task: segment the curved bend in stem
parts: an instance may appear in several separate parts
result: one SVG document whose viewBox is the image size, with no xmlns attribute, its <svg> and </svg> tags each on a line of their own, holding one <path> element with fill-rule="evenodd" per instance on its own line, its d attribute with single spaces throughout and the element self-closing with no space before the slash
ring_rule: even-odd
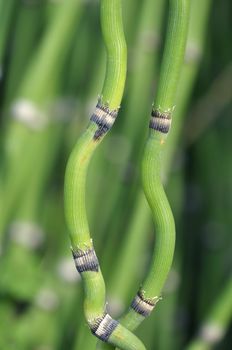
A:
<svg viewBox="0 0 232 350">
<path fill-rule="evenodd" d="M 151 267 L 139 291 L 132 302 L 129 310 L 121 319 L 121 323 L 129 329 L 134 330 L 151 312 L 160 299 L 160 295 L 171 266 L 174 252 L 175 242 L 175 225 L 171 209 L 164 191 L 160 176 L 162 164 L 162 155 L 168 133 L 171 125 L 172 113 L 174 109 L 175 96 L 181 69 L 184 59 L 185 48 L 188 29 L 190 6 L 190 0 L 170 0 L 170 5 L 168 27 L 163 59 L 157 94 L 152 111 L 149 127 L 149 136 L 146 143 L 142 163 L 142 181 L 145 194 L 152 212 L 156 237 L 154 250 Z"/>
<path fill-rule="evenodd" d="M 121 8 L 121 0 L 101 0 L 101 18 L 102 30 L 107 52 L 107 64 L 106 75 L 101 97 L 98 102 L 87 129 L 78 141 L 73 150 L 69 159 L 66 171 L 65 180 L 65 210 L 67 223 L 70 233 L 71 244 L 76 267 L 83 279 L 85 292 L 84 308 L 85 316 L 92 333 L 100 339 L 113 345 L 125 350 L 146 350 L 141 341 L 132 333 L 110 317 L 106 310 L 105 303 L 105 286 L 91 237 L 87 217 L 85 199 L 86 180 L 88 165 L 95 149 L 110 129 L 116 119 L 124 88 L 126 73 L 126 47 L 123 30 Z"/>
</svg>

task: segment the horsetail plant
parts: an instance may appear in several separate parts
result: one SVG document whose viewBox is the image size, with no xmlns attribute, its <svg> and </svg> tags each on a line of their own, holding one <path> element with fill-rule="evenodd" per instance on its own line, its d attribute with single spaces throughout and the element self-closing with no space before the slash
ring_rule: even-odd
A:
<svg viewBox="0 0 232 350">
<path fill-rule="evenodd" d="M 158 87 L 157 94 L 153 107 L 149 127 L 149 136 L 145 148 L 142 163 L 142 179 L 144 191 L 152 212 L 154 222 L 156 231 L 156 239 L 151 268 L 137 295 L 134 299 L 128 312 L 122 319 L 122 324 L 133 330 L 149 315 L 157 303 L 161 299 L 160 294 L 170 269 L 174 253 L 175 237 L 175 226 L 173 216 L 161 182 L 160 174 L 162 165 L 162 154 L 167 136 L 171 125 L 171 120 L 175 104 L 175 97 L 182 64 L 183 64 L 188 27 L 190 8 L 190 0 L 170 0 L 169 21 L 163 59 Z"/>
<path fill-rule="evenodd" d="M 206 0 L 203 2 L 200 0 L 195 0 L 191 5 L 191 11 L 188 34 L 188 37 L 185 54 L 185 61 L 183 66 L 176 97 L 177 101 L 177 105 L 175 111 L 175 122 L 169 136 L 169 142 L 165 150 L 165 163 L 163 166 L 165 174 L 166 172 L 167 174 L 170 163 L 170 161 L 173 157 L 174 150 L 171 146 L 173 141 L 175 144 L 179 138 L 182 126 L 186 108 L 189 102 L 200 65 L 203 55 L 206 37 L 206 32 L 212 1 L 213 0 Z M 191 125 L 191 136 L 195 134 L 198 127 L 199 127 L 200 123 L 195 121 L 195 125 Z M 190 138 L 189 135 L 187 135 L 188 142 Z M 202 121 L 206 118 L 201 119 Z"/>
<path fill-rule="evenodd" d="M 190 0 L 170 0 L 169 20 L 166 40 L 157 94 L 152 110 L 149 128 L 150 130 L 148 139 L 146 144 L 142 161 L 142 179 L 144 191 L 152 212 L 154 222 L 156 231 L 156 241 L 151 268 L 140 289 L 132 302 L 129 310 L 121 319 L 122 324 L 131 330 L 135 330 L 144 319 L 150 315 L 156 304 L 161 298 L 160 294 L 170 269 L 172 262 L 174 252 L 175 240 L 175 225 L 171 209 L 163 188 L 160 175 L 162 163 L 162 155 L 165 143 L 171 124 L 171 120 L 175 105 L 175 97 L 184 57 L 188 28 L 190 9 Z"/>
<path fill-rule="evenodd" d="M 163 14 L 165 7 L 165 1 L 161 1 L 145 0 L 141 5 L 141 10 L 140 17 L 137 23 L 136 33 L 137 35 L 133 50 L 136 54 L 133 58 L 133 65 L 132 67 L 134 71 L 128 82 L 128 92 L 124 110 L 125 116 L 121 130 L 121 135 L 125 140 L 128 145 L 128 150 L 125 155 L 120 157 L 119 172 L 125 174 L 128 168 L 128 163 L 134 163 L 135 159 L 139 162 L 141 159 L 143 147 L 143 143 L 146 137 L 146 123 L 141 124 L 141 115 L 148 115 L 152 89 L 151 89 L 154 78 L 154 67 L 158 68 L 158 55 L 161 29 L 163 20 Z M 109 183 L 111 190 L 107 198 L 107 205 L 103 208 L 106 215 L 106 222 L 100 222 L 99 232 L 107 232 L 106 228 L 110 221 L 111 232 L 111 246 L 114 250 L 115 246 L 113 242 L 117 240 L 118 232 L 117 222 L 122 220 L 122 215 L 124 211 L 122 204 L 128 196 L 128 191 L 125 191 L 123 199 L 120 191 L 120 187 L 122 180 L 110 185 L 110 180 L 112 176 L 115 177 L 115 166 L 107 166 L 107 172 L 111 172 L 111 176 L 109 176 Z M 104 260 L 108 260 L 112 253 L 112 249 L 104 249 Z M 115 214 L 113 226 L 110 220 L 112 209 Z M 154 22 L 154 12 L 158 18 Z M 142 142 L 135 142 L 137 138 Z M 122 211 L 115 209 L 122 207 Z M 138 180 L 135 175 L 133 180 Z M 127 188 L 131 193 L 131 187 Z M 103 185 L 105 187 L 105 178 Z"/>
<path fill-rule="evenodd" d="M 123 30 L 121 4 L 121 0 L 101 0 L 101 19 L 102 31 L 107 51 L 107 65 L 105 79 L 101 96 L 99 99 L 87 129 L 77 143 L 69 159 L 66 171 L 65 180 L 65 204 L 66 218 L 70 234 L 73 256 L 77 270 L 81 274 L 84 284 L 85 293 L 84 310 L 86 319 L 92 333 L 101 340 L 112 344 L 126 350 L 135 349 L 145 349 L 140 340 L 129 331 L 114 320 L 110 316 L 106 311 L 105 298 L 105 286 L 103 277 L 101 273 L 98 260 L 94 249 L 92 240 L 90 236 L 85 204 L 85 188 L 88 164 L 94 151 L 98 145 L 112 126 L 117 116 L 123 93 L 126 75 L 126 47 Z"/>
</svg>

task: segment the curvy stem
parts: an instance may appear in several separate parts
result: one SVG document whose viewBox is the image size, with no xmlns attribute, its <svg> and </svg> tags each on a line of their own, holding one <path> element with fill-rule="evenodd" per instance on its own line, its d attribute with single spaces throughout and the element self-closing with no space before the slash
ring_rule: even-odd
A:
<svg viewBox="0 0 232 350">
<path fill-rule="evenodd" d="M 86 211 L 85 198 L 86 180 L 88 165 L 96 147 L 100 143 L 115 121 L 122 96 L 124 88 L 126 72 L 126 46 L 124 37 L 122 21 L 121 4 L 121 0 L 101 0 L 101 18 L 102 30 L 107 52 L 107 64 L 106 75 L 101 97 L 91 118 L 87 129 L 77 143 L 69 159 L 66 171 L 65 180 L 65 209 L 67 222 L 70 233 L 73 255 L 77 269 L 81 274 L 84 284 L 85 293 L 84 308 L 85 316 L 92 333 L 100 339 L 126 350 L 137 349 L 145 349 L 140 340 L 108 315 L 106 311 L 105 300 L 105 286 L 90 234 Z"/>
<path fill-rule="evenodd" d="M 190 7 L 190 0 L 170 0 L 170 10 L 167 36 L 158 87 L 157 96 L 153 107 L 149 135 L 145 148 L 142 164 L 142 178 L 144 191 L 152 212 L 156 234 L 155 247 L 150 270 L 138 293 L 133 301 L 129 310 L 125 316 L 120 320 L 124 326 L 133 331 L 150 313 L 159 299 L 163 286 L 165 282 L 171 266 L 174 252 L 175 240 L 175 226 L 172 212 L 165 194 L 162 184 L 160 175 L 162 164 L 162 155 L 167 135 L 170 128 L 172 113 L 174 108 L 175 98 L 181 67 L 183 63 L 188 27 Z"/>
<path fill-rule="evenodd" d="M 134 330 L 149 314 L 157 301 L 171 266 L 175 241 L 175 226 L 171 210 L 160 179 L 161 165 L 163 164 L 162 155 L 166 136 L 165 127 L 169 127 L 171 120 L 164 118 L 160 120 L 156 117 L 151 119 L 150 128 L 151 128 L 149 138 L 146 145 L 142 163 L 143 186 L 147 199 L 152 210 L 156 231 L 156 242 L 152 265 L 151 269 L 141 289 L 136 297 L 133 301 L 129 310 L 121 319 L 121 323 L 129 329 Z M 170 116 L 174 101 L 175 92 L 180 72 L 181 65 L 184 57 L 184 53 L 189 12 L 189 4 L 182 1 L 171 1 L 170 17 L 167 36 L 167 40 L 164 53 L 164 59 L 162 65 L 160 80 L 158 86 L 158 93 L 154 110 L 165 112 L 169 118 Z M 110 349 L 109 345 L 99 344 L 99 349 Z M 165 87 L 167 76 L 171 86 L 175 87 L 174 92 L 170 86 Z M 170 66 L 170 56 L 172 61 L 172 66 Z"/>
</svg>

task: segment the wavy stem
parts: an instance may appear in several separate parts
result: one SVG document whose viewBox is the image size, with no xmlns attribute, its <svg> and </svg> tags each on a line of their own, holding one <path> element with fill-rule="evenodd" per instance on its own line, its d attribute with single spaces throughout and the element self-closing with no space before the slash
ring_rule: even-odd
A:
<svg viewBox="0 0 232 350">
<path fill-rule="evenodd" d="M 133 301 L 129 310 L 120 321 L 129 329 L 133 330 L 148 316 L 159 300 L 162 289 L 165 282 L 171 266 L 174 252 L 175 240 L 175 226 L 172 212 L 165 194 L 162 184 L 160 175 L 162 166 L 162 155 L 167 135 L 170 128 L 172 114 L 179 77 L 184 58 L 185 47 L 188 29 L 190 6 L 190 1 L 182 0 L 170 0 L 170 11 L 167 36 L 158 87 L 157 96 L 155 100 L 150 123 L 150 130 L 149 137 L 146 144 L 142 164 L 142 178 L 144 191 L 151 209 L 155 227 L 156 238 L 151 267 L 137 295 Z"/>
<path fill-rule="evenodd" d="M 95 149 L 111 128 L 117 116 L 118 108 L 120 104 L 124 88 L 126 72 L 126 48 L 123 30 L 122 20 L 121 1 L 117 0 L 101 0 L 101 18 L 102 30 L 107 52 L 107 66 L 105 79 L 101 97 L 91 118 L 87 129 L 77 143 L 69 159 L 66 171 L 65 182 L 65 209 L 67 222 L 70 233 L 73 255 L 78 272 L 81 273 L 84 284 L 85 295 L 84 306 L 85 316 L 92 333 L 100 339 L 126 350 L 139 349 L 143 350 L 145 348 L 139 339 L 110 317 L 106 310 L 105 299 L 105 284 L 91 238 L 86 211 L 85 197 L 87 172 L 89 163 Z"/>
</svg>

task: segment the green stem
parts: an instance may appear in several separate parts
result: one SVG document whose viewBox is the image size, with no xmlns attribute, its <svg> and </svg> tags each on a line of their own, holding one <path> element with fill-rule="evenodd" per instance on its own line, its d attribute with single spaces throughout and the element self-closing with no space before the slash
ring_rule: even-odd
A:
<svg viewBox="0 0 232 350">
<path fill-rule="evenodd" d="M 161 70 L 158 86 L 157 95 L 155 99 L 154 109 L 158 109 L 162 111 L 172 111 L 174 107 L 176 93 L 182 65 L 183 65 L 186 42 L 187 37 L 190 7 L 190 0 L 169 0 L 170 5 L 168 26 L 167 31 L 167 38 L 166 40 Z"/>
<path fill-rule="evenodd" d="M 156 232 L 156 239 L 151 268 L 137 295 L 134 299 L 129 310 L 121 319 L 121 323 L 129 329 L 134 330 L 148 316 L 155 305 L 160 298 L 160 294 L 170 269 L 174 253 L 175 239 L 175 226 L 173 216 L 160 179 L 161 166 L 163 161 L 162 155 L 166 137 L 169 130 L 175 97 L 182 64 L 184 60 L 185 46 L 187 37 L 190 7 L 190 2 L 184 0 L 176 1 L 170 0 L 170 14 L 168 28 L 167 38 L 164 51 L 164 58 L 162 62 L 160 80 L 159 80 L 157 96 L 154 104 L 154 108 L 150 125 L 151 130 L 149 136 L 145 149 L 142 164 L 142 177 L 145 194 L 152 211 Z"/>
<path fill-rule="evenodd" d="M 196 0 L 191 5 L 191 13 L 189 27 L 188 38 L 186 47 L 185 60 L 181 74 L 180 80 L 177 93 L 177 105 L 175 109 L 175 122 L 170 131 L 169 142 L 165 150 L 164 171 L 168 176 L 166 169 L 169 165 L 170 161 L 173 157 L 174 148 L 170 147 L 174 141 L 176 144 L 181 131 L 183 118 L 193 90 L 203 54 L 205 43 L 207 26 L 212 0 L 206 0 L 203 2 L 200 0 Z M 205 117 L 201 118 L 201 122 L 194 123 L 194 125 L 191 124 L 191 136 L 187 129 L 184 134 L 188 134 L 186 138 L 189 141 L 195 135 L 198 124 L 204 123 Z M 180 139 L 178 143 L 182 143 L 182 139 Z"/>
<path fill-rule="evenodd" d="M 120 104 L 124 88 L 126 72 L 126 47 L 123 30 L 121 4 L 121 0 L 101 0 L 101 20 L 102 30 L 107 52 L 107 65 L 106 74 L 101 97 L 91 118 L 87 129 L 77 143 L 69 159 L 66 171 L 65 182 L 65 206 L 66 218 L 69 230 L 75 264 L 83 279 L 85 292 L 84 309 L 86 319 L 93 334 L 102 340 L 126 350 L 135 349 L 145 349 L 140 340 L 117 322 L 112 319 L 106 312 L 105 297 L 105 286 L 90 234 L 86 211 L 85 198 L 87 170 L 91 158 L 95 149 L 112 126 L 117 115 L 118 108 Z"/>
<path fill-rule="evenodd" d="M 155 224 L 156 238 L 155 246 L 151 268 L 138 294 L 133 301 L 129 310 L 126 315 L 122 318 L 122 324 L 133 330 L 141 323 L 154 307 L 159 298 L 171 266 L 174 252 L 175 240 L 175 226 L 173 216 L 161 182 L 160 175 L 162 163 L 162 155 L 171 120 L 171 115 L 175 101 L 175 97 L 182 64 L 184 59 L 185 46 L 187 35 L 189 18 L 190 2 L 185 0 L 170 0 L 170 12 L 167 36 L 164 52 L 164 58 L 162 62 L 160 80 L 159 80 L 157 96 L 155 101 L 150 124 L 150 131 L 148 140 L 146 144 L 142 164 L 142 178 L 145 194 L 152 211 L 153 219 Z"/>
<path fill-rule="evenodd" d="M 127 55 L 126 45 L 124 37 L 121 10 L 121 0 L 113 1 L 101 0 L 101 20 L 102 32 L 104 40 L 106 44 L 107 58 L 107 63 L 105 79 L 103 88 L 102 93 L 102 103 L 108 105 L 111 110 L 119 108 L 121 101 L 123 93 L 125 82 L 126 69 Z"/>
<path fill-rule="evenodd" d="M 137 174 L 130 179 L 131 186 L 125 186 L 122 176 L 127 172 L 129 165 L 133 166 L 141 160 L 144 142 L 146 138 L 146 123 L 141 126 L 141 115 L 148 115 L 151 101 L 152 83 L 153 80 L 158 66 L 158 56 L 161 27 L 166 2 L 160 1 L 146 0 L 142 5 L 140 17 L 137 26 L 137 36 L 134 49 L 137 54 L 133 58 L 133 68 L 135 71 L 129 75 L 128 90 L 127 98 L 125 104 L 123 124 L 121 128 L 120 136 L 124 138 L 129 151 L 124 154 L 120 155 L 120 164 L 117 163 L 117 167 L 113 164 L 102 165 L 102 176 L 103 180 L 99 190 L 99 194 L 105 188 L 107 180 L 111 190 L 108 196 L 103 209 L 107 219 L 103 222 L 99 221 L 97 227 L 100 240 L 103 234 L 107 234 L 109 226 L 111 230 L 111 237 L 103 253 L 103 260 L 107 261 L 114 256 L 114 252 L 118 238 L 118 223 L 123 221 L 125 214 L 124 204 L 134 191 L 138 184 L 138 178 Z M 114 147 L 111 140 L 107 139 L 109 143 L 108 147 Z M 158 18 L 154 22 L 154 12 Z M 107 168 L 107 179 L 104 176 Z M 122 185 L 125 191 L 120 192 Z M 110 220 L 114 214 L 114 221 Z M 115 179 L 113 185 L 111 178 Z M 99 205 L 96 202 L 95 207 Z M 119 155 L 122 152 L 118 151 Z"/>
</svg>

